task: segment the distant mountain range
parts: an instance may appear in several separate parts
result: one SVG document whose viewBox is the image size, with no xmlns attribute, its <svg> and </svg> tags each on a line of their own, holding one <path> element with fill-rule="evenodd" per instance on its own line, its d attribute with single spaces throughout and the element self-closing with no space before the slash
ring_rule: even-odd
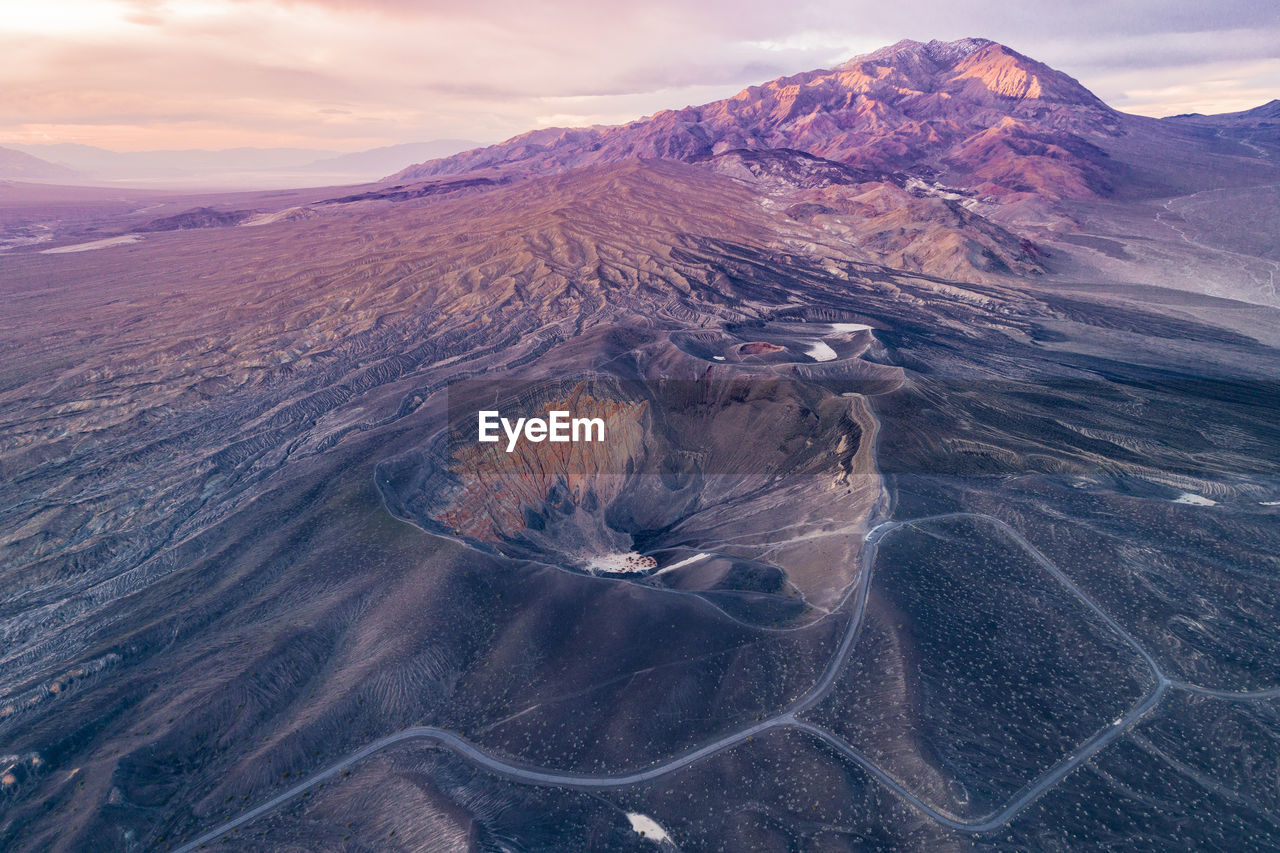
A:
<svg viewBox="0 0 1280 853">
<path fill-rule="evenodd" d="M 1273 99 L 1267 103 L 1251 109 L 1237 112 L 1212 115 L 1207 115 L 1196 113 L 1179 115 L 1170 117 L 1172 120 L 1193 122 L 1200 121 L 1235 124 L 1249 126 L 1272 127 L 1280 126 L 1280 99 Z"/>
<path fill-rule="evenodd" d="M 473 140 L 443 139 L 425 142 L 407 143 L 347 154 L 328 150 L 292 148 L 239 148 L 220 150 L 165 150 L 121 152 L 72 143 L 33 145 L 11 144 L 0 148 L 0 178 L 65 183 L 154 183 L 180 185 L 300 185 L 374 180 L 413 161 L 443 157 L 478 145 Z"/>
<path fill-rule="evenodd" d="M 1200 116 L 1161 120 L 1123 114 L 1111 108 L 1073 78 L 994 41 L 972 38 L 951 42 L 905 40 L 829 69 L 804 72 L 748 88 L 728 99 L 664 112 L 622 126 L 538 129 L 498 144 L 406 168 L 390 179 L 404 181 L 483 171 L 514 175 L 546 174 L 635 158 L 667 158 L 689 162 L 705 160 L 735 149 L 790 149 L 883 175 L 906 173 L 966 190 L 976 196 L 995 201 L 1076 199 L 1111 196 L 1118 184 L 1133 186 L 1160 184 L 1171 176 L 1138 174 L 1159 169 L 1157 149 L 1184 146 L 1190 124 L 1216 120 Z M 1222 117 L 1226 122 L 1254 127 L 1275 114 L 1277 101 L 1254 110 Z M 1147 150 L 1118 161 L 1114 153 L 1138 138 Z"/>
<path fill-rule="evenodd" d="M 394 170 L 403 168 L 405 163 L 449 156 L 464 150 L 473 149 L 478 145 L 474 142 L 460 139 L 443 139 L 426 142 L 410 143 L 381 147 L 365 151 L 338 155 L 319 159 L 297 168 L 301 170 L 330 170 L 340 173 L 360 174 L 371 178 L 384 176 Z"/>
<path fill-rule="evenodd" d="M 38 182 L 49 181 L 71 181 L 79 174 L 75 170 L 50 162 L 16 149 L 0 147 L 0 178 L 13 179 Z"/>
</svg>

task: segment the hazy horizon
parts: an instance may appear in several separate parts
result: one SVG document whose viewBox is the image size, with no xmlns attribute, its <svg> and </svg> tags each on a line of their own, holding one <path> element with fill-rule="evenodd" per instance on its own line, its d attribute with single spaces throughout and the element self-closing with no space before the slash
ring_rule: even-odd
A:
<svg viewBox="0 0 1280 853">
<path fill-rule="evenodd" d="M 462 12 L 440 3 L 385 0 L 357 6 L 338 0 L 52 0 L 44 5 L 12 7 L 0 38 L 8 54 L 0 112 L 0 146 L 76 143 L 117 151 L 253 148 L 310 148 L 341 153 L 449 137 L 492 143 L 540 127 L 622 123 L 664 109 L 712 101 L 785 74 L 826 67 L 901 39 L 991 38 L 1072 75 L 1117 110 L 1146 115 L 1229 112 L 1249 108 L 1280 96 L 1280 19 L 1266 3 L 1237 2 L 1208 9 L 1172 9 L 1145 0 L 1116 4 L 1029 4 L 993 12 L 976 3 L 907 2 L 886 6 L 801 0 L 783 17 L 766 4 L 701 3 L 696 9 L 665 1 L 640 7 L 561 0 L 554 14 L 501 0 L 489 0 Z"/>
</svg>

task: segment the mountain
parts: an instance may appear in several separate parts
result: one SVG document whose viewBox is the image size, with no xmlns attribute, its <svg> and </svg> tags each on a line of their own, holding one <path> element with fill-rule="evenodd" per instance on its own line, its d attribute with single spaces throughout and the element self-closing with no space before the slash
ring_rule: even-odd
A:
<svg viewBox="0 0 1280 853">
<path fill-rule="evenodd" d="M 78 176 L 75 170 L 47 161 L 10 147 L 0 147 L 0 179 L 11 179 L 27 181 L 72 181 Z"/>
<path fill-rule="evenodd" d="M 219 150 L 189 149 L 118 152 L 93 146 L 70 143 L 11 146 L 16 151 L 57 164 L 63 170 L 49 177 L 77 177 L 84 182 L 153 183 L 180 185 L 297 186 L 370 181 L 419 159 L 445 156 L 475 145 L 471 141 L 446 139 L 390 146 L 346 154 L 324 149 L 243 147 Z M 28 179 L 48 180 L 31 175 Z"/>
<path fill-rule="evenodd" d="M 286 168 L 305 164 L 324 157 L 334 156 L 336 152 L 317 149 L 243 147 L 219 150 L 189 149 L 164 149 L 121 152 L 75 143 L 56 143 L 51 144 L 12 146 L 32 155 L 48 159 L 97 177 L 115 180 L 130 177 L 168 177 L 219 172 L 268 170 Z"/>
<path fill-rule="evenodd" d="M 1230 113 L 1208 115 L 1200 114 L 1186 114 L 1168 117 L 1162 120 L 1165 124 L 1198 132 L 1208 145 L 1231 140 L 1238 146 L 1235 151 L 1246 156 L 1260 155 L 1271 160 L 1280 159 L 1280 99 L 1274 99 L 1264 104 L 1247 110 Z"/>
<path fill-rule="evenodd" d="M 1280 99 L 1274 99 L 1264 104 L 1232 115 L 1239 119 L 1248 121 L 1269 122 L 1280 121 Z"/>
<path fill-rule="evenodd" d="M 1275 99 L 1256 107 L 1238 112 L 1206 115 L 1197 113 L 1184 114 L 1168 117 L 1168 121 L 1212 124 L 1249 125 L 1264 127 L 1273 127 L 1280 123 L 1280 99 Z"/>
<path fill-rule="evenodd" d="M 999 196 L 1028 192 L 1059 199 L 1105 195 L 1109 189 L 1107 156 L 1090 139 L 1121 134 L 1124 119 L 1071 77 L 997 43 L 981 38 L 948 42 L 906 40 L 830 69 L 806 72 L 745 89 L 734 97 L 700 106 L 666 111 L 622 126 L 537 130 L 495 145 L 405 169 L 391 178 L 402 181 L 488 169 L 537 174 L 635 158 L 703 159 L 731 149 L 792 149 L 880 173 L 908 170 L 939 176 L 952 183 Z"/>
<path fill-rule="evenodd" d="M 385 175 L 389 172 L 403 167 L 407 163 L 449 156 L 462 151 L 475 148 L 479 143 L 460 139 L 441 139 L 424 142 L 406 143 L 388 146 L 321 159 L 297 167 L 297 169 L 313 172 L 327 172 L 357 175 L 370 179 Z"/>
<path fill-rule="evenodd" d="M 1123 168 L 1099 143 L 1125 134 L 1128 122 L 1071 77 L 985 38 L 950 42 L 906 40 L 830 69 L 806 72 L 748 88 L 733 97 L 701 106 L 667 111 L 622 126 L 535 130 L 502 143 L 413 166 L 390 177 L 398 186 L 460 174 L 507 181 L 634 159 L 671 159 L 703 165 L 752 184 L 789 213 L 840 234 L 861 250 L 869 262 L 970 282 L 1005 273 L 1025 275 L 1043 271 L 1044 252 L 995 220 L 1044 219 L 1046 205 L 1059 200 L 1106 198 L 1123 179 Z"/>
</svg>

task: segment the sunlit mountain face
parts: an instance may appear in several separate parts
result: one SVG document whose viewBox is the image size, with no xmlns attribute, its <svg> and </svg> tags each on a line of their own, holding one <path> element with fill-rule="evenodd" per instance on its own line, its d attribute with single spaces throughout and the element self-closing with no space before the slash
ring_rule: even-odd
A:
<svg viewBox="0 0 1280 853">
<path fill-rule="evenodd" d="M 1070 77 L 991 40 L 896 44 L 837 66 L 754 85 L 731 98 L 618 126 L 539 130 L 352 186 L 224 193 L 0 183 L 0 537 L 0 848 L 18 850 L 380 850 L 1275 849 L 1280 731 L 1280 388 L 1279 129 L 1274 102 L 1242 113 L 1150 119 L 1115 111 Z"/>
</svg>

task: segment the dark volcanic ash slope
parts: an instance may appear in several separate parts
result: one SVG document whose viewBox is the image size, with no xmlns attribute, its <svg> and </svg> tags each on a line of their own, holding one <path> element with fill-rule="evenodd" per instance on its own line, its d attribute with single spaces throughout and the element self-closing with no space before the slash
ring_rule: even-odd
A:
<svg viewBox="0 0 1280 853">
<path fill-rule="evenodd" d="M 1137 305 L 1005 284 L 967 285 L 868 264 L 828 231 L 766 204 L 745 185 L 691 164 L 629 162 L 459 196 L 351 203 L 329 217 L 260 226 L 153 233 L 132 246 L 78 254 L 6 257 L 6 357 L 0 383 L 3 427 L 4 630 L 0 847 L 158 849 L 224 821 L 379 737 L 425 721 L 517 761 L 589 773 L 642 768 L 783 710 L 821 676 L 844 623 L 823 613 L 859 575 L 863 537 L 885 508 L 872 449 L 877 435 L 894 505 L 911 516 L 972 508 L 1014 519 L 1142 634 L 1173 673 L 1228 690 L 1272 684 L 1275 640 L 1247 603 L 1276 601 L 1267 501 L 1274 500 L 1274 399 L 1248 393 L 1277 363 L 1273 348 L 1193 318 L 1196 306 Z M 416 838 L 514 839 L 536 850 L 567 845 L 540 814 L 565 814 L 581 838 L 627 837 L 624 794 L 585 803 L 553 789 L 529 795 L 448 759 L 361 765 L 282 816 L 245 828 L 236 842 L 264 848 L 341 846 L 345 834 L 408 850 Z M 877 836 L 889 846 L 931 850 L 954 839 L 868 778 L 856 776 L 859 810 L 801 794 L 811 779 L 850 772 L 843 758 L 812 746 L 778 755 L 746 742 L 734 753 L 634 794 L 662 825 L 684 827 L 695 848 L 751 846 L 763 831 L 794 844 Z M 614 411 L 658 413 L 663 376 L 728 389 L 619 448 L 630 459 L 694 459 L 701 468 L 666 468 L 647 503 L 614 457 L 575 483 L 543 455 L 469 466 L 484 476 L 442 485 L 434 476 L 449 387 L 496 381 L 559 399 L 584 372 Z M 914 775 L 959 792 L 929 742 L 950 738 L 954 727 L 886 745 Z M 757 803 L 711 820 L 688 790 L 728 760 L 737 770 L 719 780 L 726 804 Z M 592 577 L 602 546 L 653 558 L 663 574 Z M 926 713 L 928 702 L 909 688 L 865 696 L 882 718 Z M 910 671 L 916 650 L 906 634 L 862 662 L 875 671 Z M 386 777 L 421 794 L 422 809 L 388 805 Z M 1011 702 L 975 732 L 1036 719 Z M 1070 838 L 1071 822 L 1049 817 L 1026 833 Z M 965 736 L 987 767 L 1009 746 Z M 1161 544 L 1212 519 L 1213 531 L 1168 550 Z M 1212 496 L 1223 509 L 1174 502 L 1182 490 Z M 743 441 L 762 425 L 780 427 L 770 445 Z M 1092 563 L 1071 562 L 1072 542 L 1087 541 Z M 1209 607 L 1216 632 L 1188 632 Z M 1211 556 L 1213 542 L 1231 540 L 1231 556 Z M 1210 834 L 1199 811 L 1187 833 Z M 779 778 L 768 798 L 752 786 Z M 1207 371 L 1236 383 L 1203 383 Z"/>
<path fill-rule="evenodd" d="M 797 302 L 786 284 L 769 279 L 761 254 L 799 252 L 824 257 L 809 228 L 766 210 L 734 182 L 679 164 L 632 165 L 547 179 L 535 188 L 503 188 L 481 196 L 252 229 L 220 229 L 158 234 L 113 254 L 27 255 L 8 259 L 5 351 L 23 355 L 7 361 L 2 380 L 6 522 L 5 673 L 15 681 L 44 667 L 48 655 L 80 643 L 101 608 L 146 586 L 177 566 L 171 549 L 251 500 L 274 478 L 363 434 L 410 417 L 438 417 L 444 385 L 459 378 L 546 375 L 546 354 L 591 331 L 615 327 L 627 333 L 600 334 L 558 358 L 563 373 L 611 361 L 647 380 L 631 351 L 652 346 L 650 370 L 723 371 L 710 355 L 688 356 L 664 338 L 670 331 L 756 321 Z M 800 342 L 815 335 L 793 336 L 797 377 L 820 370 Z M 29 287 L 52 279 L 66 283 L 56 295 Z"/>
<path fill-rule="evenodd" d="M 751 707 L 764 714 L 811 678 L 831 631 L 828 621 L 770 651 L 743 649 L 753 622 L 813 618 L 855 578 L 861 537 L 880 491 L 868 458 L 874 428 L 863 398 L 839 395 L 895 387 L 901 371 L 860 361 L 872 339 L 829 324 L 859 320 L 855 291 L 893 276 L 812 242 L 822 234 L 761 206 L 739 183 L 681 164 L 623 164 L 457 199 L 436 199 L 250 229 L 204 229 L 153 234 L 117 252 L 9 257 L 5 346 L 14 353 L 3 374 L 4 678 L 0 722 L 11 756 L 3 839 L 74 848 L 95 837 L 114 849 L 189 831 L 325 756 L 425 717 L 465 729 L 489 725 L 526 705 L 600 683 L 623 689 L 621 674 L 660 666 L 685 675 L 625 700 L 637 713 L 581 722 L 584 731 L 638 722 L 671 749 L 690 745 Z M 727 555 L 693 575 L 664 574 L 676 593 L 584 579 L 425 536 L 387 512 L 382 498 L 414 520 L 414 491 L 373 478 L 378 463 L 416 459 L 442 426 L 446 387 L 461 380 L 551 378 L 594 371 L 629 381 L 722 376 L 753 401 L 721 410 L 741 420 L 705 435 L 706 422 L 667 425 L 668 439 L 692 436 L 725 461 L 744 450 L 741 415 L 775 424 L 780 403 L 823 441 L 797 431 L 766 468 L 747 461 L 759 487 L 744 492 L 728 461 L 714 465 L 715 489 L 686 489 L 686 511 L 660 521 L 609 521 L 631 548 L 666 556 L 717 544 Z M 530 739 L 524 729 L 499 748 L 587 768 L 603 758 L 570 731 Z M 768 483 L 790 454 L 814 461 L 808 482 Z M 82 795 L 101 804 L 55 826 L 38 815 Z M 662 640 L 637 644 L 630 618 L 667 624 Z M 690 650 L 714 655 L 712 677 L 685 669 Z M 480 501 L 511 502 L 517 483 L 496 480 Z M 965 314 L 965 290 L 922 282 Z M 529 501 L 554 504 L 551 485 L 523 480 Z M 556 555 L 527 536 L 517 553 L 552 563 Z M 530 676 L 516 680 L 506 664 L 485 675 L 490 650 Z M 482 546 L 505 545 L 472 525 L 458 531 Z M 794 526 L 796 544 L 772 534 L 777 523 Z M 615 739 L 613 760 L 630 761 L 631 749 Z M 683 693 L 694 677 L 705 685 L 696 700 Z M 610 508 L 600 491 L 588 514 Z M 794 262 L 804 279 L 777 275 Z M 688 596 L 714 586 L 714 601 Z M 54 293 L 30 284 L 62 282 Z"/>
</svg>

